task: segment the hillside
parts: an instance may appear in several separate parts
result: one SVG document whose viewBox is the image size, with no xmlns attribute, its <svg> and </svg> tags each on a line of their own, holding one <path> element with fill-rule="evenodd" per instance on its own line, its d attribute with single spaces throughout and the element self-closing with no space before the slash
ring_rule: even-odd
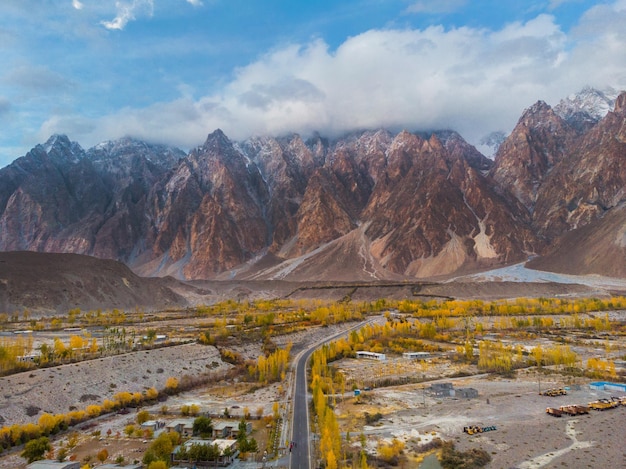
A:
<svg viewBox="0 0 626 469">
<path fill-rule="evenodd" d="M 12 313 L 17 312 L 21 314 L 25 309 L 29 311 L 32 317 L 42 314 L 59 312 L 65 314 L 71 309 L 79 307 L 82 311 L 118 308 L 122 310 L 130 310 L 136 307 L 148 310 L 187 306 L 189 302 L 182 294 L 203 293 L 199 289 L 184 285 L 170 278 L 143 278 L 138 276 L 122 263 L 115 261 L 98 259 L 84 255 L 22 252 L 0 252 L 0 312 Z"/>
</svg>

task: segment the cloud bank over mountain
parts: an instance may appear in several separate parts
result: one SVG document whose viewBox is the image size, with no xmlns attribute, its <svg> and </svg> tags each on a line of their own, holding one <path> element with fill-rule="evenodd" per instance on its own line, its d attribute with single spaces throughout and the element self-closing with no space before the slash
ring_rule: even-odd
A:
<svg viewBox="0 0 626 469">
<path fill-rule="evenodd" d="M 145 139 L 158 140 L 189 147 L 201 142 L 208 131 L 219 127 L 236 139 L 255 134 L 279 135 L 289 132 L 336 134 L 362 128 L 455 129 L 474 143 L 492 130 L 510 131 L 522 109 L 538 98 L 554 103 L 566 94 L 588 85 L 602 87 L 607 85 L 626 83 L 626 14 L 625 2 L 605 5 L 590 9 L 575 29 L 568 34 L 562 31 L 550 15 L 543 14 L 525 23 L 512 23 L 497 31 L 465 27 L 450 29 L 435 26 L 422 30 L 371 30 L 348 39 L 334 51 L 320 38 L 305 44 L 290 44 L 268 52 L 249 65 L 236 70 L 232 79 L 219 92 L 193 99 L 190 95 L 140 108 L 126 108 L 92 121 L 88 127 L 80 116 L 52 116 L 41 128 L 39 136 L 41 140 L 53 133 L 63 131 L 88 144 L 129 133 Z"/>
<path fill-rule="evenodd" d="M 8 66 L 0 76 L 0 121 L 6 132 L 0 136 L 0 167 L 20 155 L 11 152 L 31 147 L 54 133 L 65 133 L 86 146 L 128 135 L 187 148 L 197 146 L 212 129 L 221 128 L 232 138 L 241 139 L 251 135 L 320 132 L 331 136 L 362 128 L 426 130 L 453 128 L 474 144 L 493 131 L 508 133 L 524 108 L 539 99 L 553 104 L 586 86 L 626 88 L 626 0 L 605 3 L 556 1 L 538 2 L 525 9 L 487 2 L 478 8 L 465 1 L 391 1 L 384 7 L 357 0 L 340 7 L 330 2 L 297 12 L 283 8 L 243 11 L 239 2 L 184 0 L 173 2 L 142 0 L 113 2 L 69 1 L 63 7 L 28 8 L 32 0 L 1 5 L 0 50 Z"/>
</svg>

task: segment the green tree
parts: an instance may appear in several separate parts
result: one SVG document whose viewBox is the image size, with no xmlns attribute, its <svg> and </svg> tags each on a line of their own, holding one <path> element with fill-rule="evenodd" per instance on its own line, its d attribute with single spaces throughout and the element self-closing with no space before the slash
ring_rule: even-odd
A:
<svg viewBox="0 0 626 469">
<path fill-rule="evenodd" d="M 247 437 L 247 425 L 246 420 L 242 418 L 239 423 L 238 428 L 238 434 L 237 438 L 238 446 L 239 450 L 243 453 L 252 452 L 249 447 L 249 441 Z"/>
<path fill-rule="evenodd" d="M 48 437 L 41 437 L 30 441 L 25 444 L 24 449 L 20 455 L 27 460 L 29 464 L 35 461 L 43 459 L 44 454 L 52 448 L 49 441 Z"/>
<path fill-rule="evenodd" d="M 217 459 L 220 455 L 219 447 L 215 444 L 204 444 L 194 443 L 189 447 L 188 454 L 189 460 L 194 462 L 205 461 L 213 461 Z"/>
<path fill-rule="evenodd" d="M 207 438 L 211 436 L 213 431 L 213 427 L 212 422 L 210 418 L 205 416 L 199 416 L 194 420 L 193 427 L 193 435 L 199 435 L 204 438 Z"/>
</svg>

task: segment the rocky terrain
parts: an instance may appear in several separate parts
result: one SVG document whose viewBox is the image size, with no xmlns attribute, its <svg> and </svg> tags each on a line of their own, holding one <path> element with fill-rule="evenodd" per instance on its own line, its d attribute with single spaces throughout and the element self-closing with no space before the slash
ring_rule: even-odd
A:
<svg viewBox="0 0 626 469">
<path fill-rule="evenodd" d="M 85 150 L 64 136 L 55 136 L 0 171 L 0 249 L 84 254 L 123 262 L 141 276 L 173 276 L 180 279 L 328 281 L 368 281 L 428 278 L 461 274 L 519 262 L 533 255 L 541 256 L 534 265 L 546 270 L 624 276 L 626 248 L 620 223 L 625 200 L 626 93 L 614 100 L 614 110 L 602 117 L 603 107 L 612 100 L 590 92 L 587 100 L 596 103 L 592 111 L 586 112 L 578 100 L 565 101 L 554 109 L 540 101 L 526 109 L 512 133 L 500 145 L 493 161 L 486 158 L 454 131 L 416 133 L 381 130 L 362 131 L 330 141 L 319 136 L 256 137 L 236 144 L 219 130 L 210 134 L 204 144 L 186 154 L 176 149 L 125 139 Z M 571 246 L 593 248 L 595 256 L 570 256 Z"/>
<path fill-rule="evenodd" d="M 97 310 L 110 311 L 116 308 L 125 311 L 141 310 L 146 312 L 178 309 L 230 300 L 240 301 L 278 298 L 338 301 L 349 299 L 356 302 L 375 301 L 380 298 L 400 299 L 433 298 L 473 298 L 491 300 L 504 298 L 569 296 L 605 297 L 612 294 L 626 295 L 626 280 L 596 276 L 563 276 L 525 268 L 520 264 L 506 268 L 439 281 L 425 281 L 293 282 L 282 280 L 206 280 L 183 282 L 170 277 L 160 278 L 144 278 L 138 276 L 122 263 L 82 255 L 23 252 L 0 253 L 0 313 L 22 316 L 25 310 L 31 319 L 59 314 L 66 315 L 70 309 L 77 308 L 84 312 Z"/>
</svg>

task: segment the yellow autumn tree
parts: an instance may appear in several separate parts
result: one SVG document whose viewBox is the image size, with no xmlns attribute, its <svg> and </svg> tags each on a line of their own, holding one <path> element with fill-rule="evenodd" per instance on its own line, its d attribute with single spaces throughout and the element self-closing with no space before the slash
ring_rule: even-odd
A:
<svg viewBox="0 0 626 469">
<path fill-rule="evenodd" d="M 165 388 L 166 392 L 172 392 L 176 391 L 179 385 L 179 380 L 175 377 L 168 377 L 165 384 Z"/>
</svg>

